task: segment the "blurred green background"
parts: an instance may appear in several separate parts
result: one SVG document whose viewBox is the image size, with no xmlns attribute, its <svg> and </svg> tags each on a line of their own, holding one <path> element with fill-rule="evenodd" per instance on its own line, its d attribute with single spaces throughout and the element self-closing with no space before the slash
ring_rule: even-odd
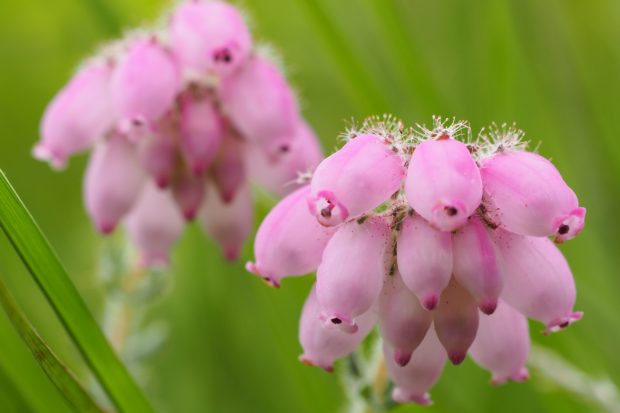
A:
<svg viewBox="0 0 620 413">
<path fill-rule="evenodd" d="M 301 96 L 305 114 L 330 152 L 347 119 L 391 111 L 409 124 L 430 122 L 432 114 L 468 119 L 475 130 L 492 122 L 515 121 L 546 156 L 550 156 L 588 209 L 588 224 L 581 236 L 562 247 L 574 271 L 578 289 L 578 307 L 586 317 L 566 331 L 546 338 L 538 333 L 542 326 L 533 324 L 533 340 L 556 351 L 586 373 L 620 382 L 620 288 L 619 219 L 615 216 L 620 202 L 620 142 L 616 123 L 620 113 L 620 2 L 616 0 L 440 0 L 246 0 L 243 4 L 248 11 L 257 38 L 272 43 L 283 55 L 289 77 Z M 158 305 L 154 317 L 168 321 L 170 339 L 153 360 L 149 396 L 161 412 L 335 412 L 344 403 L 337 376 L 298 364 L 297 319 L 311 279 L 286 281 L 281 290 L 272 290 L 244 272 L 242 263 L 252 255 L 248 247 L 240 263 L 229 265 L 219 255 L 213 242 L 204 239 L 196 226 L 189 227 L 174 253 L 174 288 Z M 81 179 L 86 157 L 73 158 L 67 171 L 58 174 L 30 157 L 30 149 L 38 137 L 39 118 L 47 102 L 66 81 L 73 68 L 100 43 L 120 34 L 122 30 L 155 19 L 166 4 L 155 0 L 30 0 L 3 2 L 0 26 L 0 163 L 60 255 L 93 312 L 99 314 L 102 302 L 95 278 L 100 239 L 93 231 L 81 203 Z M 433 393 L 436 405 L 427 409 L 415 406 L 400 407 L 396 411 L 557 412 L 592 412 L 600 409 L 545 380 L 535 370 L 529 383 L 490 388 L 487 374 L 468 361 L 459 367 L 449 366 Z M 2 313 L 0 317 L 0 412 L 66 412 L 71 411 L 35 363 Z M 0 237 L 0 271 L 41 333 L 76 370 L 83 372 L 83 363 L 4 237 Z M 257 222 L 267 212 L 265 207 L 258 211 Z"/>
</svg>

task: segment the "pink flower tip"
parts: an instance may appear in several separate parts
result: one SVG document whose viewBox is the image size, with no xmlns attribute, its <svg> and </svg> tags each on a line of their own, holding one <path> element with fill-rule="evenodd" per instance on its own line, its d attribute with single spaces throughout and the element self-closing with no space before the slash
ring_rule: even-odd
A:
<svg viewBox="0 0 620 413">
<path fill-rule="evenodd" d="M 438 303 L 438 296 L 435 294 L 431 294 L 422 299 L 422 304 L 424 308 L 430 311 L 431 311 L 435 309 Z"/>
<path fill-rule="evenodd" d="M 183 215 L 186 221 L 189 222 L 193 221 L 195 218 L 197 214 L 197 210 L 196 208 L 192 208 L 183 211 Z"/>
<path fill-rule="evenodd" d="M 497 308 L 498 303 L 497 300 L 485 300 L 479 303 L 479 308 L 484 314 L 489 315 L 493 314 Z"/>
<path fill-rule="evenodd" d="M 223 255 L 224 253 L 224 258 L 228 261 L 233 262 L 231 261 L 236 261 L 240 254 L 240 248 L 237 246 L 229 246 L 225 248 L 224 247 Z"/>
<path fill-rule="evenodd" d="M 464 352 L 452 352 L 448 354 L 448 358 L 449 358 L 453 365 L 458 365 L 462 363 L 465 359 L 466 357 L 466 353 Z"/>
<path fill-rule="evenodd" d="M 318 222 L 322 225 L 327 227 L 339 225 L 348 218 L 349 214 L 347 208 L 339 202 L 333 193 L 329 191 L 321 191 L 314 197 L 309 197 L 308 202 L 309 209 L 312 214 L 316 216 Z"/>
<path fill-rule="evenodd" d="M 575 238 L 583 228 L 585 223 L 586 208 L 580 207 L 573 210 L 567 215 L 559 219 L 555 226 L 555 242 L 560 243 Z"/>
<path fill-rule="evenodd" d="M 155 180 L 155 182 L 158 188 L 163 189 L 167 188 L 169 186 L 170 182 L 169 177 L 165 176 L 158 176 Z"/>
<path fill-rule="evenodd" d="M 318 363 L 314 361 L 308 356 L 305 354 L 303 354 L 298 357 L 299 361 L 308 366 L 313 367 L 319 367 L 326 371 L 326 372 L 331 373 L 334 371 L 333 365 L 325 365 Z"/>
<path fill-rule="evenodd" d="M 280 288 L 280 284 L 279 280 L 269 276 L 262 274 L 258 264 L 250 261 L 248 261 L 245 266 L 245 269 L 249 272 L 259 277 L 269 286 L 273 288 Z"/>
<path fill-rule="evenodd" d="M 323 326 L 326 328 L 336 328 L 347 334 L 354 334 L 358 331 L 358 327 L 356 323 L 348 317 L 336 314 L 328 314 L 322 313 L 320 316 L 321 321 L 323 321 Z"/>
<path fill-rule="evenodd" d="M 402 367 L 406 366 L 409 362 L 411 359 L 412 355 L 412 351 L 395 350 L 394 355 L 394 362 L 398 365 Z"/>
<path fill-rule="evenodd" d="M 421 395 L 411 394 L 399 387 L 395 387 L 392 393 L 393 400 L 399 403 L 414 403 L 425 406 L 428 406 L 433 404 L 432 400 L 427 392 Z"/>
<path fill-rule="evenodd" d="M 518 372 L 512 375 L 508 376 L 493 376 L 490 382 L 491 386 L 497 386 L 505 384 L 509 380 L 517 382 L 524 382 L 529 380 L 529 371 L 526 367 L 522 367 Z"/>
<path fill-rule="evenodd" d="M 114 231 L 116 227 L 116 223 L 115 223 L 103 222 L 105 223 L 101 223 L 97 224 L 97 230 L 101 233 L 105 235 L 109 235 L 110 234 Z"/>
<path fill-rule="evenodd" d="M 580 320 L 583 316 L 583 312 L 579 311 L 580 312 L 573 312 L 573 313 L 563 317 L 560 317 L 550 322 L 547 327 L 543 332 L 544 335 L 547 335 L 551 333 L 557 332 L 567 327 L 575 322 Z"/>
<path fill-rule="evenodd" d="M 66 166 L 66 157 L 56 154 L 42 143 L 39 143 L 33 148 L 32 153 L 33 157 L 38 160 L 42 161 L 49 162 L 52 167 L 57 170 L 63 170 Z"/>
<path fill-rule="evenodd" d="M 444 231 L 451 231 L 465 224 L 468 218 L 468 214 L 462 202 L 441 202 L 432 208 L 432 225 L 439 230 Z"/>
</svg>

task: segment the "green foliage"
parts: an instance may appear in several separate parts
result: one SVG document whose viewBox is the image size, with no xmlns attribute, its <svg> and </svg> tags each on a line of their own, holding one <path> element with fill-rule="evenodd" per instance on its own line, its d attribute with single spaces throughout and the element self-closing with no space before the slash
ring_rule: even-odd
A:
<svg viewBox="0 0 620 413">
<path fill-rule="evenodd" d="M 492 122 L 516 122 L 534 144 L 541 142 L 540 153 L 552 158 L 589 212 L 585 232 L 562 248 L 574 270 L 578 291 L 578 309 L 586 312 L 583 320 L 561 333 L 544 338 L 537 333 L 543 327 L 532 324 L 532 336 L 539 345 L 550 348 L 593 377 L 608 377 L 620 384 L 620 332 L 616 315 L 620 313 L 616 206 L 620 203 L 620 144 L 615 122 L 620 94 L 620 9 L 617 0 L 478 0 L 344 0 L 244 0 L 260 39 L 270 41 L 281 51 L 289 73 L 302 97 L 306 116 L 319 133 L 327 151 L 331 151 L 350 118 L 391 111 L 407 124 L 429 123 L 433 114 L 468 119 L 475 130 Z M 205 241 L 197 227 L 191 226 L 176 250 L 173 291 L 153 316 L 169 322 L 170 340 L 153 362 L 154 375 L 149 395 L 160 412 L 337 412 L 343 396 L 336 376 L 298 364 L 297 319 L 311 280 L 286 280 L 280 290 L 271 290 L 245 272 L 241 263 L 226 264 L 211 241 Z M 38 135 L 38 122 L 44 106 L 82 58 L 121 27 L 130 27 L 155 17 L 167 1 L 60 0 L 53 2 L 7 2 L 0 17 L 0 132 L 2 139 L 0 163 L 54 245 L 93 313 L 101 311 L 101 296 L 94 278 L 99 241 L 84 213 L 81 201 L 81 179 L 85 158 L 72 160 L 68 170 L 59 175 L 29 157 L 30 150 Z M 411 406 L 398 407 L 395 412 L 564 412 L 596 410 L 589 403 L 545 380 L 534 369 L 529 383 L 490 388 L 487 375 L 467 360 L 461 367 L 449 367 L 433 393 L 435 405 L 427 409 Z M 68 412 L 66 405 L 35 364 L 8 323 L 0 316 L 0 403 L 7 394 L 20 394 L 33 412 Z M 0 267 L 8 276 L 7 282 L 39 331 L 79 375 L 85 371 L 57 321 L 5 241 L 0 239 Z M 20 392 L 5 392 L 5 383 L 12 383 Z M 256 221 L 263 217 L 269 207 L 261 205 Z"/>
</svg>

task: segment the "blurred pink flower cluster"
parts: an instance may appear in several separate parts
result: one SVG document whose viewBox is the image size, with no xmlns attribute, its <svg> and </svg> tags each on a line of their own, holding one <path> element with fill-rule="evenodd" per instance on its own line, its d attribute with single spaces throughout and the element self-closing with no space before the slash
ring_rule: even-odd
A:
<svg viewBox="0 0 620 413">
<path fill-rule="evenodd" d="M 558 243 L 574 238 L 584 226 L 585 209 L 579 206 L 577 197 L 548 159 L 527 150 L 521 132 L 512 127 L 495 127 L 473 139 L 466 122 L 447 123 L 436 117 L 433 128 L 405 129 L 397 119 L 384 117 L 368 119 L 359 130 L 347 131 L 344 146 L 319 164 L 310 183 L 283 199 L 264 220 L 259 229 L 254 246 L 256 261 L 248 264 L 246 269 L 278 287 L 282 278 L 316 272 L 316 281 L 302 312 L 299 337 L 303 348 L 302 362 L 331 370 L 335 360 L 353 352 L 379 321 L 388 372 L 395 385 L 392 397 L 399 402 L 431 403 L 428 391 L 439 378 L 447 360 L 459 365 L 468 353 L 475 362 L 492 373 L 492 383 L 527 379 L 526 363 L 530 344 L 527 317 L 545 323 L 547 333 L 564 328 L 582 316 L 573 310 L 576 294 L 573 276 L 565 259 L 550 237 Z"/>
<path fill-rule="evenodd" d="M 84 183 L 85 206 L 97 229 L 104 234 L 111 233 L 121 221 L 140 251 L 145 265 L 165 265 L 168 261 L 169 250 L 184 228 L 184 222 L 198 217 L 207 233 L 219 243 L 226 258 L 235 259 L 252 226 L 253 208 L 249 180 L 280 196 L 296 187 L 287 185 L 296 179 L 297 173 L 313 169 L 322 158 L 321 149 L 312 131 L 301 117 L 293 92 L 282 74 L 273 63 L 256 51 L 244 19 L 236 8 L 226 2 L 193 0 L 182 3 L 170 14 L 164 29 L 137 32 L 117 42 L 84 64 L 47 107 L 41 124 L 41 139 L 32 151 L 36 158 L 50 162 L 55 168 L 62 168 L 70 155 L 92 149 Z"/>
</svg>

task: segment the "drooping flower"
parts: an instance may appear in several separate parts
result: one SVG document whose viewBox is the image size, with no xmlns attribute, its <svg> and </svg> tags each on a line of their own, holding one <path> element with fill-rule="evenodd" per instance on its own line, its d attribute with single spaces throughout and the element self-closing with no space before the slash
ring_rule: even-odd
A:
<svg viewBox="0 0 620 413">
<path fill-rule="evenodd" d="M 545 324 L 547 333 L 557 331 L 582 317 L 572 309 L 575 303 L 575 285 L 567 262 L 548 236 L 555 236 L 557 242 L 567 240 L 579 231 L 584 222 L 577 222 L 576 197 L 546 160 L 526 152 L 521 132 L 509 127 L 490 129 L 490 134 L 463 141 L 464 121 L 447 125 L 437 117 L 433 128 L 413 131 L 391 117 L 368 119 L 359 130 L 348 131 L 346 145 L 320 163 L 309 184 L 281 201 L 263 223 L 255 244 L 256 262 L 246 268 L 264 277 L 294 275 L 316 270 L 316 283 L 305 306 L 300 327 L 300 339 L 304 352 L 301 361 L 331 370 L 335 359 L 349 355 L 369 332 L 368 320 L 377 314 L 387 370 L 395 385 L 392 396 L 395 401 L 431 404 L 429 389 L 438 381 L 447 359 L 458 365 L 470 354 L 475 362 L 492 373 L 492 383 L 500 384 L 508 380 L 523 381 L 529 376 L 525 366 L 529 352 L 528 316 Z M 545 193 L 540 205 L 548 205 L 548 211 L 524 212 L 519 204 L 520 188 L 508 175 L 490 182 L 483 169 L 505 155 L 527 176 L 514 176 L 514 181 L 531 179 L 531 174 L 539 174 L 541 190 L 534 190 L 529 200 Z M 545 227 L 542 237 L 509 232 L 513 223 Z M 571 226 L 565 234 L 561 234 L 556 222 Z M 309 209 L 299 207 L 305 195 Z"/>
<path fill-rule="evenodd" d="M 299 174 L 313 170 L 322 157 L 320 146 L 312 130 L 301 117 L 292 89 L 278 68 L 252 46 L 252 39 L 241 13 L 235 6 L 219 0 L 188 0 L 176 6 L 164 30 L 134 33 L 120 40 L 87 62 L 49 104 L 42 121 L 40 141 L 33 150 L 34 156 L 58 168 L 64 166 L 68 157 L 78 152 L 92 149 L 93 153 L 85 176 L 84 195 L 87 210 L 98 231 L 108 235 L 122 221 L 141 253 L 144 265 L 161 265 L 168 262 L 168 253 L 184 226 L 182 220 L 191 221 L 198 215 L 206 233 L 218 242 L 226 259 L 237 259 L 244 242 L 251 232 L 253 220 L 253 205 L 250 180 L 281 196 L 292 190 Z M 277 283 L 284 274 L 266 257 L 264 269 L 274 271 L 273 282 Z M 252 158 L 260 156 L 259 166 Z"/>
</svg>

